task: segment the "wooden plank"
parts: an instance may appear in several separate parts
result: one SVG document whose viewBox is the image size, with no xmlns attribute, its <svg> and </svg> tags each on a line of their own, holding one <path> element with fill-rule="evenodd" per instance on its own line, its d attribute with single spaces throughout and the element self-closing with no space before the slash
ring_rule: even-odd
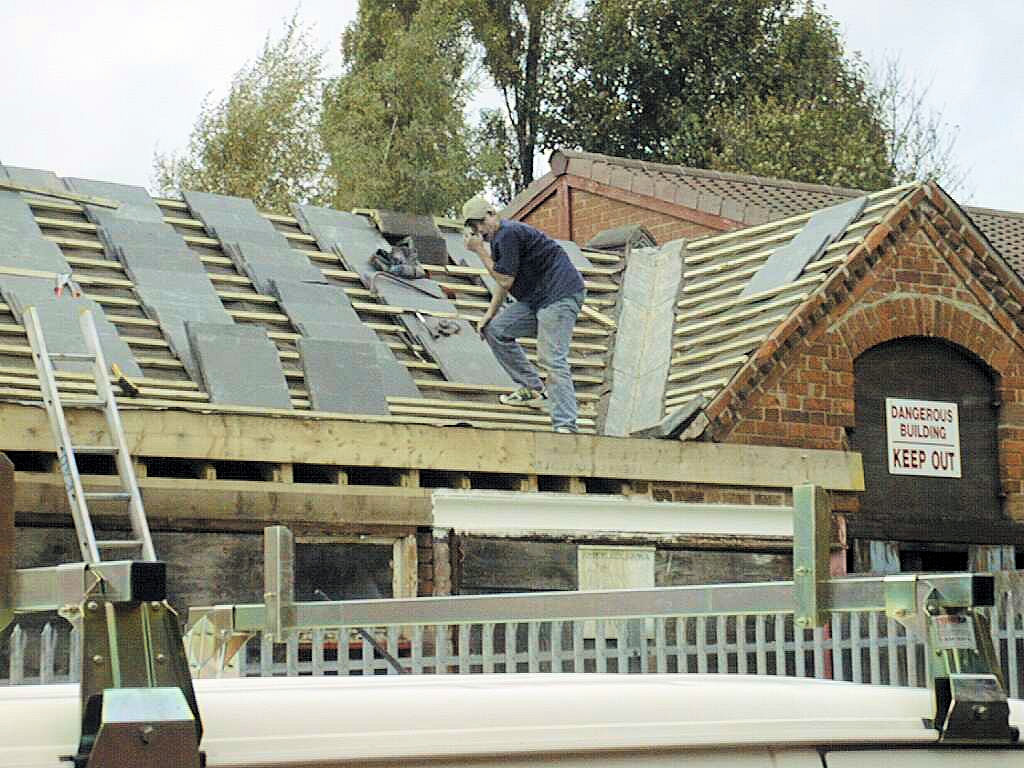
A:
<svg viewBox="0 0 1024 768">
<path fill-rule="evenodd" d="M 49 197 L 115 209 L 121 206 L 119 202 L 104 198 L 73 193 L 69 191 L 64 192 L 58 191 L 53 191 L 37 187 L 19 184 L 5 180 L 0 182 L 0 189 L 32 194 L 43 197 Z"/>
<path fill-rule="evenodd" d="M 810 479 L 830 490 L 863 490 L 863 475 L 860 454 L 785 448 L 576 435 L 557 435 L 544 431 L 485 430 L 414 423 L 395 417 L 373 417 L 280 410 L 258 414 L 224 406 L 188 404 L 174 410 L 125 409 L 121 414 L 132 455 L 218 460 L 308 463 L 347 466 L 372 466 L 608 478 L 787 488 Z M 0 404 L 0 450 L 52 452 L 53 447 L 43 410 L 5 402 Z M 103 428 L 103 414 L 75 409 L 67 414 L 73 433 L 84 434 Z"/>
<path fill-rule="evenodd" d="M 9 610 L 14 587 L 13 583 L 15 562 L 14 550 L 15 544 L 15 475 L 13 463 L 4 455 L 0 453 L 0 631 L 7 626 L 13 615 Z"/>
<path fill-rule="evenodd" d="M 609 328 L 615 329 L 616 325 L 615 321 L 600 312 L 585 304 L 582 307 L 582 314 Z"/>
<path fill-rule="evenodd" d="M 145 497 L 147 516 L 156 529 L 166 521 L 193 520 L 230 530 L 256 531 L 269 524 L 314 523 L 336 531 L 373 525 L 430 526 L 431 509 L 429 489 L 321 484 L 290 484 L 265 482 L 139 477 L 139 485 Z M 59 474 L 18 472 L 14 498 L 16 511 L 32 512 L 34 518 L 70 519 L 63 479 Z M 98 491 L 114 490 L 119 482 L 116 476 L 85 476 L 85 488 Z"/>
</svg>

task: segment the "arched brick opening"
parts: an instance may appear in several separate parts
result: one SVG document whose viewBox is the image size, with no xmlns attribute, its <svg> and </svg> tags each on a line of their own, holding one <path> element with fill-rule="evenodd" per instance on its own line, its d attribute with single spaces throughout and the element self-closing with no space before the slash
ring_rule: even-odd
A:
<svg viewBox="0 0 1024 768">
<path fill-rule="evenodd" d="M 1002 513 L 998 439 L 998 405 L 995 373 L 974 354 L 944 339 L 908 336 L 890 340 L 865 350 L 854 360 L 855 424 L 849 431 L 851 448 L 862 454 L 866 490 L 860 495 L 860 512 L 849 520 L 852 538 L 929 542 L 1002 543 L 1015 538 L 1015 531 Z M 906 418 L 900 414 L 926 412 L 936 415 Z"/>
</svg>

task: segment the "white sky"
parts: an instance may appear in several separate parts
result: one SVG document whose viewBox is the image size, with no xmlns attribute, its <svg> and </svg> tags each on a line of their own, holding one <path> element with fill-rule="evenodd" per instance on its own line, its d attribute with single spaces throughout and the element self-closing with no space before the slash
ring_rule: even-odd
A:
<svg viewBox="0 0 1024 768">
<path fill-rule="evenodd" d="M 278 31 L 297 3 L 271 0 L 96 0 L 86 3 L 63 0 L 0 0 L 4 31 L 0 63 L 0 162 L 47 169 L 63 176 L 78 176 L 150 186 L 154 153 L 183 149 L 203 97 L 222 93 L 234 72 L 258 54 L 266 33 Z M 1024 85 L 1018 61 L 1024 41 L 1024 4 L 1016 0 L 986 0 L 975 4 L 956 0 L 824 0 L 825 9 L 839 21 L 850 49 L 859 50 L 870 63 L 878 65 L 898 54 L 908 75 L 931 87 L 929 103 L 949 124 L 960 126 L 955 160 L 967 173 L 966 183 L 956 195 L 962 203 L 1024 211 Z M 300 17 L 313 24 L 335 68 L 341 31 L 355 16 L 356 0 L 301 0 Z"/>
</svg>

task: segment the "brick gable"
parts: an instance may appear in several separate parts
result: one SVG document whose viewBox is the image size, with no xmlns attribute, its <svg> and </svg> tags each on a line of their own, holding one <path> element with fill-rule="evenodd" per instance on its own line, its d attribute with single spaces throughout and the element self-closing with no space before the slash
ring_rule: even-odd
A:
<svg viewBox="0 0 1024 768">
<path fill-rule="evenodd" d="M 1024 521 L 1024 332 L 1021 327 L 1020 281 L 988 247 L 937 189 L 931 188 L 900 205 L 887 222 L 878 226 L 836 275 L 783 323 L 709 408 L 710 434 L 715 441 L 811 448 L 850 450 L 846 428 L 854 426 L 854 361 L 866 350 L 897 338 L 913 336 L 940 338 L 956 344 L 991 370 L 1002 405 L 999 418 L 999 476 L 1008 514 Z"/>
</svg>

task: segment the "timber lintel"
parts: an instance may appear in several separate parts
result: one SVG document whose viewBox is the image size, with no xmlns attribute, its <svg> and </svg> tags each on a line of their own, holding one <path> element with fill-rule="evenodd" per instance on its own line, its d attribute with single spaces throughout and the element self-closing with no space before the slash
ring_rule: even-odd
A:
<svg viewBox="0 0 1024 768">
<path fill-rule="evenodd" d="M 810 481 L 830 490 L 863 491 L 863 466 L 859 453 L 713 443 L 581 435 L 570 436 L 551 433 L 321 419 L 143 409 L 121 412 L 129 449 L 136 460 L 148 457 L 197 460 L 284 463 L 574 477 L 783 488 Z M 44 410 L 15 404 L 0 404 L 0 421 L 6 427 L 0 435 L 0 451 L 55 452 Z M 101 413 L 78 410 L 67 413 L 73 435 L 100 439 L 106 430 Z M 180 491 L 189 481 L 171 481 Z"/>
</svg>

